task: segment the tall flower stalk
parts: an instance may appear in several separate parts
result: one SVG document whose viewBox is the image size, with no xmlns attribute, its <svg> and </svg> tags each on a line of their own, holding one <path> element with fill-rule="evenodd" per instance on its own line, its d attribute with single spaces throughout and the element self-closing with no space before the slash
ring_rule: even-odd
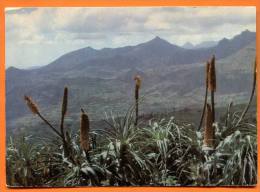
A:
<svg viewBox="0 0 260 192">
<path fill-rule="evenodd" d="M 60 132 L 62 136 L 62 140 L 65 154 L 67 156 L 69 155 L 68 142 L 67 144 L 66 137 L 64 131 L 64 121 L 67 110 L 68 100 L 68 88 L 66 87 L 65 86 L 64 91 L 62 103 L 61 116 L 60 128 Z"/>
<path fill-rule="evenodd" d="M 213 124 L 213 114 L 211 108 L 209 104 L 207 104 L 206 107 L 206 114 L 205 123 L 204 134 L 204 138 L 203 143 L 205 147 L 215 148 L 214 147 L 214 132 L 215 132 Z"/>
<path fill-rule="evenodd" d="M 205 88 L 206 86 L 205 93 L 204 102 L 203 109 L 200 121 L 198 128 L 199 131 L 202 125 L 205 113 L 207 102 L 208 92 L 209 76 L 209 71 L 210 65 L 209 61 L 207 61 L 206 66 L 206 70 L 205 77 L 206 75 L 205 82 Z"/>
<path fill-rule="evenodd" d="M 84 111 L 83 109 L 81 115 L 80 132 L 80 144 L 82 148 L 86 153 L 87 154 L 90 149 L 90 141 L 89 137 L 90 139 L 89 132 L 90 131 L 89 124 L 89 118 L 88 116 Z"/>
<path fill-rule="evenodd" d="M 33 114 L 37 115 L 50 127 L 52 131 L 54 131 L 55 134 L 61 138 L 62 138 L 62 136 L 50 122 L 42 115 L 37 105 L 32 99 L 31 97 L 25 95 L 24 97 L 24 101 L 25 100 L 28 107 L 31 111 Z"/>
<path fill-rule="evenodd" d="M 25 95 L 24 98 L 25 101 L 28 107 L 31 111 L 34 114 L 40 117 L 51 129 L 61 140 L 63 144 L 64 152 L 65 156 L 69 157 L 74 164 L 75 162 L 74 157 L 73 157 L 68 144 L 66 140 L 66 136 L 64 133 L 64 121 L 65 115 L 67 111 L 68 93 L 68 89 L 66 86 L 64 89 L 63 101 L 62 104 L 61 115 L 60 132 L 42 115 L 37 104 L 33 101 L 31 97 Z"/>
<path fill-rule="evenodd" d="M 214 123 L 215 121 L 215 108 L 214 95 L 216 91 L 216 79 L 215 62 L 215 56 L 213 55 L 210 61 L 209 71 L 209 75 L 208 79 L 209 81 L 208 88 L 211 93 L 211 101 L 212 115 L 212 119 Z"/>
<path fill-rule="evenodd" d="M 61 133 L 65 139 L 64 128 L 64 121 L 67 110 L 68 100 L 68 88 L 66 87 L 65 86 L 64 91 L 62 105 L 61 114 L 61 118 L 60 129 Z"/>
<path fill-rule="evenodd" d="M 139 92 L 141 84 L 141 80 L 140 76 L 136 75 L 134 79 L 135 81 L 135 107 L 136 111 L 134 112 L 136 112 L 135 117 L 135 127 L 138 123 L 139 109 Z"/>
</svg>

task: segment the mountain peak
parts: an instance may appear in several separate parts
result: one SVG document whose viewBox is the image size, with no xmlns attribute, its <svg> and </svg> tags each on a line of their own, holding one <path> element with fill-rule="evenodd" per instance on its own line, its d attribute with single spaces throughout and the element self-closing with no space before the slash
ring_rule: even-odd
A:
<svg viewBox="0 0 260 192">
<path fill-rule="evenodd" d="M 11 75 L 18 76 L 24 73 L 25 71 L 26 73 L 26 70 L 17 68 L 12 66 L 8 67 L 6 70 L 6 74 L 7 76 Z"/>
<path fill-rule="evenodd" d="M 224 38 L 219 41 L 220 45 L 222 43 L 228 43 L 229 41 L 229 39 L 228 39 L 224 37 Z"/>
<path fill-rule="evenodd" d="M 239 38 L 250 38 L 251 36 L 251 38 L 254 37 L 255 37 L 256 33 L 251 31 L 247 29 L 243 31 L 239 34 L 233 37 L 232 39 Z"/>
<path fill-rule="evenodd" d="M 154 40 L 164 40 L 158 36 L 156 36 L 155 35 Z"/>
<path fill-rule="evenodd" d="M 5 70 L 9 72 L 12 71 L 20 71 L 20 69 L 16 67 L 12 66 L 9 67 Z"/>
<path fill-rule="evenodd" d="M 154 37 L 151 41 L 150 39 L 150 42 L 165 42 L 169 43 L 169 42 L 163 39 L 158 36 Z"/>
<path fill-rule="evenodd" d="M 89 46 L 88 46 L 84 48 L 83 49 L 91 51 L 95 51 L 97 50 Z"/>
<path fill-rule="evenodd" d="M 143 44 L 148 45 L 150 45 L 159 47 L 162 46 L 173 46 L 173 45 L 164 39 L 163 39 L 158 36 L 155 37 L 149 41 Z"/>
<path fill-rule="evenodd" d="M 195 48 L 194 47 L 194 45 L 192 43 L 188 42 L 187 42 L 181 46 L 184 48 L 189 49 Z"/>
<path fill-rule="evenodd" d="M 243 31 L 242 30 L 241 34 L 252 33 L 250 30 L 247 29 Z"/>
</svg>

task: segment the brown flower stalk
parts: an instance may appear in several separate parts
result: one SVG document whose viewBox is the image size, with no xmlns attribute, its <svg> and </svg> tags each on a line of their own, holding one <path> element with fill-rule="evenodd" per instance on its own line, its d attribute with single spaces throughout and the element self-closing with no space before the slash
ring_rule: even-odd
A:
<svg viewBox="0 0 260 192">
<path fill-rule="evenodd" d="M 25 95 L 24 98 L 26 102 L 28 107 L 32 112 L 33 114 L 37 114 L 55 133 L 56 135 L 60 137 L 63 143 L 64 150 L 65 156 L 68 156 L 74 165 L 75 163 L 75 161 L 73 156 L 72 155 L 69 145 L 71 143 L 68 143 L 66 139 L 66 134 L 65 136 L 63 127 L 64 121 L 64 119 L 67 111 L 68 95 L 68 88 L 66 87 L 65 86 L 64 91 L 62 106 L 61 113 L 61 117 L 60 132 L 58 131 L 57 130 L 45 117 L 41 114 L 39 109 L 33 100 L 29 97 Z"/>
<path fill-rule="evenodd" d="M 81 117 L 80 134 L 80 143 L 82 148 L 86 153 L 90 150 L 90 146 L 89 142 L 90 142 L 89 138 L 90 138 L 89 133 L 90 129 L 89 126 L 89 120 L 88 115 L 84 112 L 82 112 Z"/>
<path fill-rule="evenodd" d="M 211 90 L 211 99 L 212 115 L 212 119 L 214 123 L 215 121 L 215 110 L 214 95 L 216 91 L 216 79 L 215 62 L 215 56 L 213 55 L 210 61 L 209 71 L 208 78 L 208 88 L 210 92 Z"/>
<path fill-rule="evenodd" d="M 204 137 L 204 142 L 203 140 L 204 146 L 213 148 L 214 146 L 214 135 L 213 118 L 211 108 L 209 104 L 207 104 L 206 107 L 206 116 L 205 120 Z"/>
<path fill-rule="evenodd" d="M 138 118 L 139 114 L 138 116 L 139 110 L 139 91 L 141 84 L 141 80 L 140 76 L 136 75 L 134 78 L 135 82 L 135 106 L 136 112 L 135 125 L 139 124 L 138 123 Z"/>
<path fill-rule="evenodd" d="M 39 110 L 38 107 L 31 98 L 31 97 L 25 95 L 24 97 L 24 101 L 25 100 L 28 107 L 31 111 L 32 113 L 36 115 L 37 114 L 39 114 Z"/>
<path fill-rule="evenodd" d="M 206 90 L 205 88 L 205 93 L 204 102 L 203 109 L 200 121 L 198 128 L 199 131 L 200 129 L 201 128 L 205 113 L 207 101 L 208 93 L 209 76 L 209 74 L 210 65 L 209 61 L 207 61 L 206 66 L 206 71 L 205 75 L 206 77 L 205 82 Z"/>
<path fill-rule="evenodd" d="M 65 116 L 67 111 L 68 97 L 68 89 L 66 86 L 64 89 L 63 101 L 62 104 L 62 116 Z"/>
<path fill-rule="evenodd" d="M 215 64 L 215 56 L 213 55 L 209 63 L 210 63 L 209 68 L 209 74 L 208 81 L 209 79 L 208 86 L 209 90 L 212 91 L 216 92 L 216 79 Z"/>
<path fill-rule="evenodd" d="M 207 91 L 208 90 L 209 84 L 209 77 L 210 73 L 209 72 L 210 68 L 210 64 L 209 61 L 207 61 L 206 66 L 206 77 L 205 81 L 207 82 L 205 82 L 206 86 Z"/>
<path fill-rule="evenodd" d="M 37 115 L 52 129 L 59 137 L 63 138 L 62 136 L 54 127 L 45 117 L 43 117 L 39 110 L 39 108 L 38 108 L 36 103 L 33 101 L 31 97 L 25 95 L 24 98 L 28 107 L 31 111 L 32 113 Z"/>
<path fill-rule="evenodd" d="M 70 155 L 69 144 L 66 139 L 66 136 L 64 132 L 64 122 L 65 116 L 67 112 L 68 98 L 68 88 L 66 87 L 65 86 L 64 91 L 62 103 L 61 114 L 60 130 L 61 136 L 62 134 L 62 139 L 65 155 L 68 156 Z"/>
<path fill-rule="evenodd" d="M 64 139 L 65 139 L 64 128 L 64 119 L 67 111 L 68 97 L 68 89 L 66 86 L 64 89 L 63 101 L 62 102 L 61 116 L 61 120 L 60 127 L 61 133 Z"/>
</svg>

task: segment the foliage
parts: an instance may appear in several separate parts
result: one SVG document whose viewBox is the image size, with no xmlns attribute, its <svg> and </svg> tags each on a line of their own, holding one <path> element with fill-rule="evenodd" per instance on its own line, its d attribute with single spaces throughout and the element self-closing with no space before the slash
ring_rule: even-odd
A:
<svg viewBox="0 0 260 192">
<path fill-rule="evenodd" d="M 140 124 L 137 128 L 134 124 L 133 110 L 129 110 L 124 117 L 116 117 L 112 115 L 105 121 L 109 127 L 105 130 L 96 130 L 91 132 L 92 139 L 95 135 L 102 136 L 98 141 L 99 144 L 87 154 L 81 149 L 80 144 L 79 134 L 72 135 L 68 134 L 70 146 L 70 150 L 75 161 L 74 163 L 64 155 L 63 143 L 57 139 L 42 138 L 38 143 L 31 143 L 32 136 L 10 139 L 7 148 L 7 174 L 8 185 L 13 186 L 106 186 L 144 186 L 148 185 L 155 186 L 170 186 L 174 185 L 178 186 L 203 185 L 256 185 L 257 165 L 256 126 L 246 121 L 242 121 L 237 128 L 233 126 L 237 119 L 237 112 L 226 114 L 226 119 L 219 123 L 215 124 L 216 146 L 214 151 L 208 151 L 203 149 L 203 141 L 202 132 L 197 131 L 193 125 L 186 123 L 180 123 L 173 117 L 169 119 L 153 120 Z"/>
<path fill-rule="evenodd" d="M 190 123 L 179 121 L 173 117 L 167 119 L 163 118 L 154 120 L 143 121 L 138 114 L 139 93 L 140 83 L 138 88 L 138 92 L 135 96 L 136 102 L 124 115 L 114 115 L 113 113 L 104 120 L 108 128 L 91 130 L 88 114 L 82 109 L 80 128 L 77 134 L 71 133 L 66 126 L 65 116 L 67 111 L 68 93 L 68 88 L 64 89 L 63 101 L 61 111 L 60 129 L 49 122 L 41 112 L 39 108 L 29 96 L 24 97 L 30 110 L 42 120 L 55 135 L 55 138 L 38 138 L 38 142 L 32 141 L 33 136 L 19 136 L 9 139 L 7 147 L 7 181 L 9 186 L 114 186 L 198 186 L 255 185 L 257 181 L 257 142 L 256 125 L 248 115 L 248 110 L 253 98 L 256 80 L 256 69 L 255 71 L 252 92 L 248 103 L 243 111 L 233 111 L 232 102 L 227 108 L 226 113 L 217 121 L 207 121 L 203 129 L 199 129 Z M 204 139 L 208 129 L 212 132 L 211 146 Z M 214 96 L 215 88 L 211 95 L 211 107 L 215 109 Z M 201 118 L 199 128 L 204 117 L 205 107 L 207 103 L 207 93 L 205 99 L 203 114 Z M 207 109 L 206 115 L 213 119 L 215 112 L 209 113 Z"/>
</svg>

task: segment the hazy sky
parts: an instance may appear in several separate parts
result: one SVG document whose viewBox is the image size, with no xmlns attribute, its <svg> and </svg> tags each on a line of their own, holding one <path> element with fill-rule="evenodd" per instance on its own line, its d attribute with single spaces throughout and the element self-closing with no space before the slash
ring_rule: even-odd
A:
<svg viewBox="0 0 260 192">
<path fill-rule="evenodd" d="M 256 31 L 256 11 L 255 7 L 151 7 L 135 7 L 131 8 L 25 8 L 16 9 L 12 8 L 6 8 L 6 67 L 13 66 L 20 68 L 25 68 L 33 66 L 44 65 L 49 63 L 63 54 L 76 49 L 89 46 L 98 49 L 105 47 L 116 47 L 128 45 L 135 45 L 149 40 L 158 36 L 174 44 L 181 45 L 187 42 L 195 44 L 205 41 L 222 39 L 223 37 L 230 38 L 244 30 L 248 29 L 251 31 Z"/>
</svg>

